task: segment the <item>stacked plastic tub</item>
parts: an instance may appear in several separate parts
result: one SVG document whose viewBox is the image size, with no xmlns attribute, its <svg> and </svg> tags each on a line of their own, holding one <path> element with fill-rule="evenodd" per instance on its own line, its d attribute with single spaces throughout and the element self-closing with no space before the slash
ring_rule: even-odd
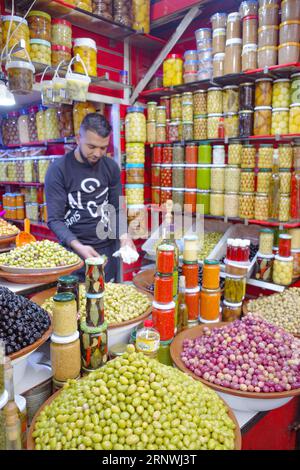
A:
<svg viewBox="0 0 300 470">
<path fill-rule="evenodd" d="M 197 76 L 198 80 L 208 80 L 212 78 L 213 74 L 213 63 L 212 58 L 213 60 L 212 39 L 212 30 L 209 28 L 201 28 L 195 31 L 195 33 L 197 46 L 199 66 L 198 70 L 198 74 Z"/>
<path fill-rule="evenodd" d="M 225 54 L 224 71 L 224 75 L 240 73 L 242 68 L 241 60 L 242 54 L 242 29 L 241 16 L 239 12 L 233 12 L 228 15 L 227 20 L 226 35 Z"/>
<path fill-rule="evenodd" d="M 279 35 L 278 58 L 278 64 L 299 62 L 300 52 L 300 2 L 295 0 L 284 0 L 281 4 L 281 22 L 279 26 Z"/>
<path fill-rule="evenodd" d="M 241 3 L 239 11 L 242 19 L 242 38 L 243 42 L 242 57 L 242 71 L 252 70 L 257 68 L 257 51 L 258 29 L 258 6 L 257 2 L 253 0 L 249 0 Z"/>
<path fill-rule="evenodd" d="M 277 64 L 277 55 L 278 33 L 279 9 L 278 0 L 259 0 L 259 5 L 258 16 L 259 20 L 258 39 L 258 52 L 257 59 L 259 68 L 272 66 Z"/>
<path fill-rule="evenodd" d="M 227 13 L 216 13 L 211 17 L 212 31 L 212 35 L 213 69 L 213 76 L 215 77 L 224 76 L 225 47 L 226 39 L 226 31 Z"/>
</svg>

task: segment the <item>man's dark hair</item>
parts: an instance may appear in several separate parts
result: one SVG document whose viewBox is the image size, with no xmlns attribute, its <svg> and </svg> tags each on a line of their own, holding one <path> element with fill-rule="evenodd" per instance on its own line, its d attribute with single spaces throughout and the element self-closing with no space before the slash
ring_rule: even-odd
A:
<svg viewBox="0 0 300 470">
<path fill-rule="evenodd" d="M 90 131 L 95 133 L 99 136 L 104 138 L 109 136 L 110 132 L 111 132 L 112 128 L 108 121 L 107 120 L 103 115 L 96 113 L 90 113 L 85 116 L 80 126 L 80 133 Z"/>
</svg>

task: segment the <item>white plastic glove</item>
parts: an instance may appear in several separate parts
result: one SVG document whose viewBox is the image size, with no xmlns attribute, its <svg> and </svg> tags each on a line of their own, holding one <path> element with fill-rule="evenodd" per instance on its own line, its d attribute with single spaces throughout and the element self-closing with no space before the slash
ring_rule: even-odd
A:
<svg viewBox="0 0 300 470">
<path fill-rule="evenodd" d="M 127 246 L 122 247 L 117 251 L 114 253 L 113 254 L 114 257 L 121 257 L 122 261 L 127 264 L 131 264 L 135 262 L 136 262 L 139 257 L 139 255 L 136 250 L 133 250 L 130 246 L 126 245 Z"/>
</svg>

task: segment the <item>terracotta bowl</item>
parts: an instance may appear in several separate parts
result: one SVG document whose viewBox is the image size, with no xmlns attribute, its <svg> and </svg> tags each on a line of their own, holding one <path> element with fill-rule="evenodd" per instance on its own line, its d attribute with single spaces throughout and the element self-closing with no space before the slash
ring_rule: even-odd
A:
<svg viewBox="0 0 300 470">
<path fill-rule="evenodd" d="M 10 282 L 18 284 L 38 284 L 55 282 L 60 276 L 66 275 L 70 274 L 80 268 L 85 264 L 82 260 L 81 262 L 76 265 L 62 269 L 57 270 L 54 268 L 46 273 L 36 272 L 38 273 L 13 273 L 0 270 L 0 278 L 3 278 Z"/>
</svg>

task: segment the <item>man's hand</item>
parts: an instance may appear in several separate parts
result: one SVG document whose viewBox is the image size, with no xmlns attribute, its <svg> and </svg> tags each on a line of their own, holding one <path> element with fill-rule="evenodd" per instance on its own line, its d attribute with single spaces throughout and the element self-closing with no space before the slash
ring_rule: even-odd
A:
<svg viewBox="0 0 300 470">
<path fill-rule="evenodd" d="M 86 259 L 92 257 L 99 257 L 99 253 L 91 246 L 82 244 L 77 240 L 73 240 L 70 245 L 71 247 L 79 256 L 85 260 Z"/>
<path fill-rule="evenodd" d="M 135 251 L 137 251 L 135 245 L 132 240 L 132 239 L 129 234 L 124 234 L 120 236 L 120 244 L 121 248 L 127 246 L 129 246 L 131 248 Z"/>
</svg>

